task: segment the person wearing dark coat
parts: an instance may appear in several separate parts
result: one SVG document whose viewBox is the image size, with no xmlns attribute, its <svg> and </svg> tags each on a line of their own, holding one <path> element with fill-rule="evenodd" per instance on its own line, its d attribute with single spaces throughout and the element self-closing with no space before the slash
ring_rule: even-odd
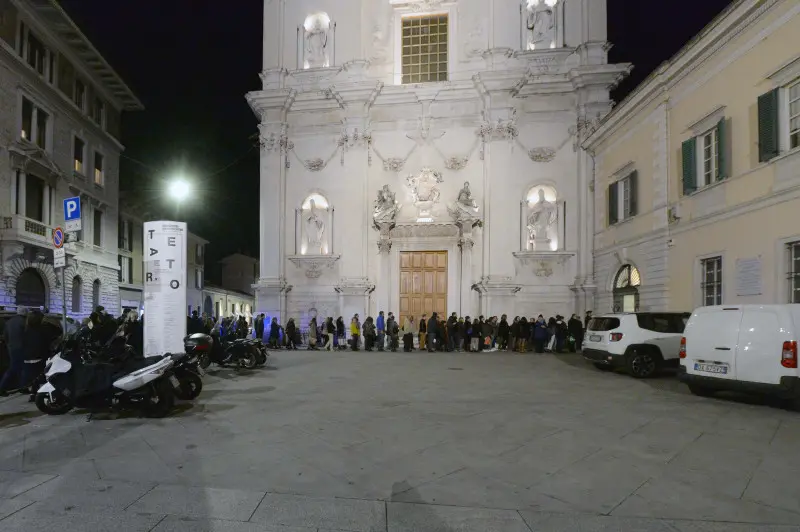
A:
<svg viewBox="0 0 800 532">
<path fill-rule="evenodd" d="M 465 352 L 471 352 L 471 339 L 473 332 L 472 323 L 470 317 L 466 316 L 464 320 L 463 333 L 463 343 Z"/>
<path fill-rule="evenodd" d="M 434 312 L 431 317 L 428 321 L 427 326 L 427 336 L 426 341 L 428 352 L 432 352 L 436 349 L 436 345 L 437 341 L 441 343 L 440 332 L 440 326 L 438 321 L 438 317 L 436 312 Z"/>
<path fill-rule="evenodd" d="M 498 350 L 507 350 L 509 341 L 510 331 L 510 327 L 507 321 L 507 315 L 503 314 L 500 320 L 497 331 L 498 341 Z"/>
<path fill-rule="evenodd" d="M 50 355 L 50 344 L 55 339 L 52 334 L 47 331 L 43 325 L 43 320 L 44 316 L 41 311 L 35 310 L 28 314 L 23 338 L 24 360 L 24 365 L 22 381 L 22 387 L 27 388 L 31 386 L 36 377 L 44 371 L 46 362 Z M 31 390 L 30 402 L 33 402 L 36 390 Z"/>
<path fill-rule="evenodd" d="M 264 341 L 263 340 L 265 329 L 265 316 L 263 313 L 258 315 L 254 321 L 254 327 L 256 334 L 256 339 Z M 272 323 L 275 323 L 277 327 L 277 319 L 273 318 L 270 324 L 270 328 L 272 327 Z M 270 329 L 270 339 L 272 335 L 272 331 Z M 276 338 L 276 347 L 277 345 L 277 336 Z"/>
<path fill-rule="evenodd" d="M 570 335 L 574 340 L 574 344 L 570 345 L 570 350 L 573 352 L 581 350 L 584 335 L 583 326 L 577 314 L 573 314 L 568 323 L 568 330 Z"/>
<path fill-rule="evenodd" d="M 279 325 L 276 317 L 273 317 L 271 321 L 270 326 L 268 341 L 268 345 L 273 349 L 277 349 L 280 334 Z M 261 339 L 263 335 L 264 327 L 263 320 L 261 323 L 261 332 L 258 336 L 259 339 Z"/>
<path fill-rule="evenodd" d="M 292 349 L 297 350 L 296 341 L 296 326 L 293 318 L 289 318 L 285 328 L 286 335 L 287 341 L 287 349 L 292 350 Z"/>
</svg>

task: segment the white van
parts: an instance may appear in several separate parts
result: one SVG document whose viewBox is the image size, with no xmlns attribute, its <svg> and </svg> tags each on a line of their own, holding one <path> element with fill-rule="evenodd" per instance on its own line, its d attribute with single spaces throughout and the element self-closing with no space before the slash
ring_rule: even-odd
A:
<svg viewBox="0 0 800 532">
<path fill-rule="evenodd" d="M 687 323 L 681 342 L 679 378 L 688 385 L 691 392 L 696 395 L 705 396 L 721 390 L 732 390 L 779 396 L 788 399 L 800 400 L 800 371 L 798 367 L 798 342 L 800 338 L 800 304 L 784 304 L 780 305 L 724 305 L 697 308 Z"/>
</svg>

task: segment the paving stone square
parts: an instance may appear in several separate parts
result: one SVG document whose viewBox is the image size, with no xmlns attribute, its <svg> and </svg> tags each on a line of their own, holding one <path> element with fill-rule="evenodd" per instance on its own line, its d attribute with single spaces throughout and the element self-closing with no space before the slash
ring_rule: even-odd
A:
<svg viewBox="0 0 800 532">
<path fill-rule="evenodd" d="M 465 354 L 314 352 L 274 352 L 268 368 L 250 371 L 214 368 L 204 379 L 204 389 L 197 401 L 178 404 L 172 416 L 155 420 L 126 415 L 102 415 L 88 421 L 84 412 L 45 417 L 21 396 L 0 399 L 0 531 L 50 530 L 215 531 L 477 532 L 576 531 L 800 531 L 800 414 L 745 397 L 697 398 L 670 375 L 643 381 L 598 371 L 576 355 Z"/>
</svg>

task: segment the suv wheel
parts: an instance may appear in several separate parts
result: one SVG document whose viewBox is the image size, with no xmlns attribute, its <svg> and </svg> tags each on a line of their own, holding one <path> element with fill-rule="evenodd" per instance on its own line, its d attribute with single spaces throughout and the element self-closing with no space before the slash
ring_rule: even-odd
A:
<svg viewBox="0 0 800 532">
<path fill-rule="evenodd" d="M 635 378 L 642 379 L 652 377 L 657 373 L 660 361 L 660 357 L 650 349 L 637 348 L 633 348 L 627 358 L 627 367 L 629 374 Z"/>
</svg>

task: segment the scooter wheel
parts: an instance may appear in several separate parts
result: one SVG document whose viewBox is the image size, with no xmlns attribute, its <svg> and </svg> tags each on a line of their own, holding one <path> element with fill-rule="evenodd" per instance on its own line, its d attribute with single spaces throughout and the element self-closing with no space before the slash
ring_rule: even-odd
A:
<svg viewBox="0 0 800 532">
<path fill-rule="evenodd" d="M 252 369 L 256 367 L 257 361 L 256 357 L 253 353 L 248 351 L 239 357 L 239 362 L 241 366 L 247 369 Z"/>
<path fill-rule="evenodd" d="M 198 396 L 202 390 L 202 379 L 196 373 L 189 371 L 184 371 L 180 378 L 180 390 L 174 390 L 177 397 L 182 400 L 193 400 Z"/>
<path fill-rule="evenodd" d="M 73 407 L 66 399 L 59 397 L 54 400 L 51 399 L 51 395 L 48 393 L 37 393 L 35 397 L 35 403 L 38 409 L 42 412 L 49 415 L 62 415 L 68 413 Z"/>
<path fill-rule="evenodd" d="M 172 385 L 167 378 L 160 378 L 152 383 L 153 390 L 153 394 L 148 403 L 144 408 L 144 412 L 147 417 L 154 418 L 162 418 L 168 415 L 171 411 L 174 405 L 175 397 Z"/>
</svg>

